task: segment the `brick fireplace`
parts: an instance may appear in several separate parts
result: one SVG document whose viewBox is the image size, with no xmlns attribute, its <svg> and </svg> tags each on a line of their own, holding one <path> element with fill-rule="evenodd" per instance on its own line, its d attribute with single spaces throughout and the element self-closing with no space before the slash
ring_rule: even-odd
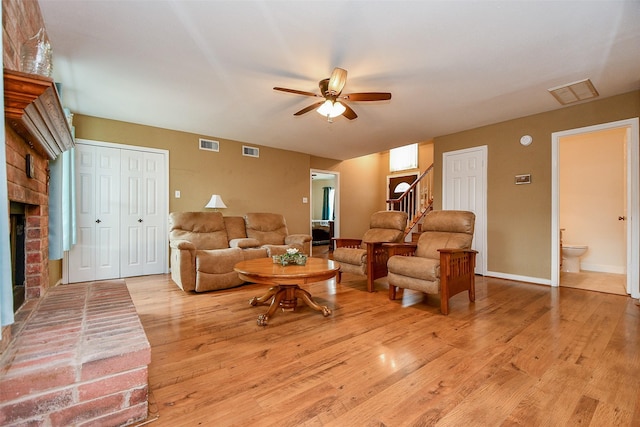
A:
<svg viewBox="0 0 640 427">
<path fill-rule="evenodd" d="M 151 354 L 149 344 L 124 281 L 117 281 L 55 286 L 49 275 L 49 162 L 74 144 L 54 83 L 48 78 L 19 72 L 19 47 L 44 25 L 38 3 L 34 1 L 2 0 L 4 33 L 3 40 L 6 173 L 11 227 L 12 269 L 17 271 L 13 292 L 23 304 L 17 304 L 14 324 L 3 327 L 0 345 L 0 425 L 126 425 L 147 418 L 148 370 Z"/>
<path fill-rule="evenodd" d="M 24 300 L 35 299 L 44 294 L 49 285 L 48 228 L 48 164 L 49 156 L 46 149 L 37 141 L 43 138 L 25 137 L 23 122 L 24 110 L 36 96 L 34 90 L 44 92 L 49 82 L 44 82 L 44 86 L 29 89 L 23 86 L 19 80 L 12 79 L 8 83 L 5 75 L 5 143 L 8 198 L 13 209 L 19 209 L 24 217 L 25 260 L 24 271 Z M 24 2 L 12 0 L 2 0 L 3 16 L 3 66 L 9 70 L 20 70 L 20 46 L 43 26 L 43 20 L 37 2 Z M 11 340 L 11 328 L 3 328 L 3 338 L 0 342 L 0 352 Z M 7 91 L 14 93 L 7 96 Z M 49 98 L 53 94 L 49 91 Z"/>
</svg>

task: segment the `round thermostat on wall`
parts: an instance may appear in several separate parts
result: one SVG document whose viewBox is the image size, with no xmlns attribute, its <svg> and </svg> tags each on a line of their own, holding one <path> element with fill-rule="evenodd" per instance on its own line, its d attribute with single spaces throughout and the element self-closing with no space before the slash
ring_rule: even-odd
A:
<svg viewBox="0 0 640 427">
<path fill-rule="evenodd" d="M 530 145 L 531 144 L 533 140 L 531 136 L 529 135 L 525 135 L 521 137 L 520 141 L 521 145 L 526 146 Z"/>
</svg>

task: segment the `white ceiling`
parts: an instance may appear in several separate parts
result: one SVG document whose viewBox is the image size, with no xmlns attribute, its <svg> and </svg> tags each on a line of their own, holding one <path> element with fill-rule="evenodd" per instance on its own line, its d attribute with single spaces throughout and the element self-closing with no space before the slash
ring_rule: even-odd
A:
<svg viewBox="0 0 640 427">
<path fill-rule="evenodd" d="M 297 151 L 330 158 L 347 159 L 459 131 L 563 107 L 546 90 L 589 77 L 603 98 L 640 88 L 640 1 L 245 1 L 39 0 L 54 53 L 54 78 L 63 84 L 63 102 L 72 112 Z M 351 122 L 342 116 L 329 123 L 314 111 L 295 118 L 292 114 L 318 99 L 274 91 L 274 85 L 318 93 L 318 81 L 329 76 L 335 66 L 349 70 L 344 92 L 389 91 L 393 96 L 390 101 L 349 103 L 359 117 Z"/>
</svg>

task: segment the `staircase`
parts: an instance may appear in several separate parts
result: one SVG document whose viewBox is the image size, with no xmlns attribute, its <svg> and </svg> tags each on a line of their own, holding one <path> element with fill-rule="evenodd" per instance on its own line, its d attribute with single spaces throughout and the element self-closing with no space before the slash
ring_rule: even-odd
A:
<svg viewBox="0 0 640 427">
<path fill-rule="evenodd" d="M 421 232 L 420 227 L 421 220 L 429 211 L 433 210 L 433 164 L 420 175 L 420 176 L 398 199 L 387 199 L 388 210 L 406 211 L 408 218 L 408 223 L 404 233 L 405 237 L 412 233 L 411 241 L 416 242 Z"/>
</svg>

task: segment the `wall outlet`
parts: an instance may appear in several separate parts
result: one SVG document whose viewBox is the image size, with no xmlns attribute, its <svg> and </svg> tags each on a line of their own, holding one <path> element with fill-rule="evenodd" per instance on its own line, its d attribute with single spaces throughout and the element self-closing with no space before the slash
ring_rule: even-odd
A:
<svg viewBox="0 0 640 427">
<path fill-rule="evenodd" d="M 176 190 L 175 193 L 175 198 L 179 198 L 181 197 L 181 193 L 180 190 Z"/>
<path fill-rule="evenodd" d="M 306 204 L 307 202 L 308 204 L 308 199 L 307 197 L 303 197 L 302 200 L 302 202 Z"/>
</svg>

